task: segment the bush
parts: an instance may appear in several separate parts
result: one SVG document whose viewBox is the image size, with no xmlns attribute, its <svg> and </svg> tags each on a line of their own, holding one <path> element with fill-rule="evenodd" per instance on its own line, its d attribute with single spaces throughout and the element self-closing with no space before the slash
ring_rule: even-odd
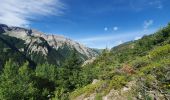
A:
<svg viewBox="0 0 170 100">
<path fill-rule="evenodd" d="M 132 65 L 134 69 L 138 69 L 142 67 L 147 66 L 149 63 L 149 59 L 148 59 L 145 57 L 140 57 L 142 58 L 138 58 L 131 63 L 131 65 Z"/>
<path fill-rule="evenodd" d="M 154 59 L 154 58 L 163 57 L 168 54 L 170 53 L 170 44 L 166 44 L 168 45 L 158 47 L 154 49 L 154 50 L 149 53 L 149 58 Z"/>
<path fill-rule="evenodd" d="M 103 86 L 101 85 L 105 82 L 102 81 L 100 81 L 95 84 L 90 84 L 82 88 L 78 89 L 77 89 L 73 92 L 70 94 L 70 98 L 72 99 L 77 98 L 75 97 L 82 95 L 80 94 L 85 94 L 86 96 L 90 95 L 90 94 L 95 92 L 100 86 Z"/>
</svg>

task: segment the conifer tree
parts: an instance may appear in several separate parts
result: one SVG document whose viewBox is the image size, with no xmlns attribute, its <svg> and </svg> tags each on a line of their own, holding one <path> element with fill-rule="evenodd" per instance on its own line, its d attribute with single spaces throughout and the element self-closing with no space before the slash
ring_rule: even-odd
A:
<svg viewBox="0 0 170 100">
<path fill-rule="evenodd" d="M 0 100 L 13 100 L 15 97 L 15 100 L 23 100 L 21 99 L 27 100 L 33 98 L 31 99 L 35 99 L 36 98 L 36 94 L 37 90 L 34 86 L 34 84 L 32 80 L 33 72 L 28 67 L 28 63 L 25 64 L 19 68 L 19 66 L 15 63 L 10 60 L 6 63 L 6 64 L 0 77 Z"/>
</svg>

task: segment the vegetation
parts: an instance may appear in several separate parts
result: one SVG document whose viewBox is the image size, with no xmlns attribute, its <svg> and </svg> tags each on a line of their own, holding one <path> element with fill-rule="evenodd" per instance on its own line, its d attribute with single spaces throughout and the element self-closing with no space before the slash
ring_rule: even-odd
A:
<svg viewBox="0 0 170 100">
<path fill-rule="evenodd" d="M 154 99 L 159 97 L 149 96 L 151 95 L 150 91 L 154 91 L 154 95 L 160 95 L 159 99 L 166 99 L 170 97 L 170 90 L 169 86 L 170 82 L 169 77 L 170 69 L 170 41 L 169 43 L 170 35 L 170 25 L 168 25 L 168 26 L 160 30 L 154 34 L 148 36 L 144 36 L 142 39 L 135 41 L 128 42 L 126 43 L 113 48 L 110 51 L 106 49 L 103 52 L 93 63 L 85 66 L 85 68 L 90 68 L 90 69 L 93 74 L 92 79 L 96 79 L 101 80 L 105 83 L 104 84 L 100 86 L 106 85 L 105 86 L 102 90 L 97 92 L 95 91 L 92 93 L 96 93 L 101 95 L 104 96 L 109 93 L 111 89 L 119 90 L 125 86 L 129 83 L 133 81 L 137 82 L 136 83 L 133 87 L 131 91 L 128 95 L 127 98 L 134 98 L 146 99 L 150 98 Z M 83 88 L 82 89 L 78 89 L 74 91 L 71 95 L 71 97 L 75 97 L 75 93 L 80 94 L 78 95 L 79 97 L 82 92 L 81 91 Z M 89 94 L 88 89 L 87 91 L 83 91 L 83 94 Z"/>
<path fill-rule="evenodd" d="M 17 98 L 19 100 L 24 99 L 28 100 L 26 99 L 35 99 L 37 95 L 37 91 L 38 91 L 36 87 L 33 85 L 35 85 L 33 81 L 33 73 L 28 66 L 28 63 L 26 63 L 22 66 L 20 67 L 14 63 L 10 60 L 10 61 L 6 63 L 0 78 L 1 83 L 0 84 L 0 99 L 3 100 L 12 100 L 13 98 Z"/>
</svg>

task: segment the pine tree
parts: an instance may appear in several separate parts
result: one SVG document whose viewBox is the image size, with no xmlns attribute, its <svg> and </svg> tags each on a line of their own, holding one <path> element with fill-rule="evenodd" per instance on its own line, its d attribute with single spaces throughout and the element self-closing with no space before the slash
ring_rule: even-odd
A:
<svg viewBox="0 0 170 100">
<path fill-rule="evenodd" d="M 48 80 L 55 81 L 57 73 L 57 67 L 53 65 L 47 64 L 49 63 L 45 63 L 41 65 L 39 65 L 37 66 L 35 72 L 36 70 L 36 76 L 43 78 L 50 79 Z"/>
<path fill-rule="evenodd" d="M 22 99 L 27 100 L 33 98 L 31 99 L 35 99 L 36 98 L 36 94 L 37 90 L 34 86 L 32 79 L 33 75 L 33 72 L 28 67 L 28 63 L 25 64 L 19 68 L 19 67 L 15 62 L 14 64 L 11 60 L 7 62 L 0 77 L 0 82 L 1 80 L 0 87 L 0 99 L 3 100 L 13 100 L 15 97 L 15 100 L 20 100 Z"/>
<path fill-rule="evenodd" d="M 21 98 L 24 99 L 28 99 L 32 98 L 35 99 L 37 95 L 38 90 L 36 89 L 38 88 L 35 88 L 33 80 L 34 74 L 33 70 L 28 67 L 28 63 L 25 63 L 24 65 L 19 68 L 18 75 L 18 84 L 19 94 L 21 94 Z"/>
<path fill-rule="evenodd" d="M 63 76 L 67 76 L 65 80 L 67 80 L 66 84 L 67 86 L 66 87 L 70 90 L 72 90 L 76 88 L 78 84 L 79 78 L 79 73 L 81 69 L 82 60 L 81 60 L 79 56 L 76 52 L 76 50 L 74 50 L 70 57 L 69 56 L 68 61 L 67 59 L 64 66 L 63 66 L 65 69 L 64 73 L 65 75 Z"/>
<path fill-rule="evenodd" d="M 0 77 L 0 82 L 1 80 L 0 85 L 0 99 L 3 100 L 9 100 L 13 98 L 18 98 L 17 95 L 18 95 L 17 92 L 19 90 L 16 90 L 17 79 L 18 75 L 17 77 L 17 72 L 18 68 L 16 67 L 19 67 L 10 60 L 7 62 L 6 63 L 2 73 Z"/>
</svg>

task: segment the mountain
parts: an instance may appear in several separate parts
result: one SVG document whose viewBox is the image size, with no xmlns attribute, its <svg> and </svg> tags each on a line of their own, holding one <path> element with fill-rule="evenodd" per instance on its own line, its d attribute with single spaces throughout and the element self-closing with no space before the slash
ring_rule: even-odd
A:
<svg viewBox="0 0 170 100">
<path fill-rule="evenodd" d="M 48 35 L 44 33 L 40 32 L 36 30 L 23 28 L 19 27 L 10 27 L 6 25 L 2 24 L 0 24 L 0 37 L 1 45 L 7 45 L 7 47 L 2 47 L 3 49 L 0 53 L 4 53 L 4 49 L 8 50 L 13 50 L 16 52 L 20 54 L 25 58 L 28 59 L 33 62 L 40 63 L 47 62 L 51 64 L 60 65 L 67 59 L 72 52 L 72 51 L 76 51 L 79 55 L 83 62 L 84 61 L 85 61 L 92 58 L 97 56 L 98 54 L 98 52 L 96 50 L 89 48 L 74 41 L 68 38 L 62 37 L 64 36 L 54 35 Z M 4 59 L 2 58 L 0 58 L 0 59 Z"/>
</svg>

